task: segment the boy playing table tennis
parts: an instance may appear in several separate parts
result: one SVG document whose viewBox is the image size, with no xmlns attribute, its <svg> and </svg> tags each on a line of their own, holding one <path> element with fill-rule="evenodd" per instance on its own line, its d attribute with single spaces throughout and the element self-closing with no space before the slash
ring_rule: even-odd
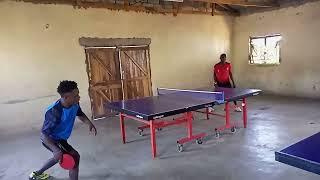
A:
<svg viewBox="0 0 320 180">
<path fill-rule="evenodd" d="M 73 81 L 61 81 L 56 91 L 60 94 L 61 98 L 48 107 L 45 116 L 40 138 L 44 146 L 50 150 L 53 154 L 53 157 L 46 162 L 39 170 L 32 172 L 29 176 L 29 180 L 47 179 L 50 176 L 44 172 L 59 162 L 62 157 L 63 152 L 67 152 L 72 155 L 75 161 L 75 167 L 69 171 L 69 176 L 70 180 L 78 180 L 79 166 L 80 155 L 72 146 L 68 144 L 67 140 L 70 136 L 73 128 L 76 116 L 83 122 L 89 125 L 89 130 L 96 135 L 97 133 L 96 129 L 92 122 L 88 118 L 82 111 L 79 105 L 80 98 L 77 83 Z"/>
<path fill-rule="evenodd" d="M 219 87 L 232 88 L 232 87 L 235 88 L 236 87 L 234 81 L 231 69 L 231 64 L 227 62 L 226 61 L 226 54 L 221 54 L 220 57 L 220 62 L 214 65 L 214 70 L 213 68 L 214 74 L 214 85 Z M 240 112 L 242 111 L 240 107 L 238 106 L 236 101 L 234 101 L 235 107 L 235 111 Z M 231 85 L 230 80 L 231 79 L 233 86 Z"/>
</svg>

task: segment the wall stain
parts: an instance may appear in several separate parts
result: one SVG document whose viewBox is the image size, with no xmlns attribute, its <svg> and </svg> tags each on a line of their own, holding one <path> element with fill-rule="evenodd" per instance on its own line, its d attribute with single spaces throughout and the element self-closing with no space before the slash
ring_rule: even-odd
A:
<svg viewBox="0 0 320 180">
<path fill-rule="evenodd" d="M 3 102 L 2 104 L 16 104 L 23 103 L 36 100 L 42 99 L 50 97 L 54 97 L 57 95 L 45 95 L 47 96 L 42 96 L 26 99 L 16 99 Z"/>
</svg>

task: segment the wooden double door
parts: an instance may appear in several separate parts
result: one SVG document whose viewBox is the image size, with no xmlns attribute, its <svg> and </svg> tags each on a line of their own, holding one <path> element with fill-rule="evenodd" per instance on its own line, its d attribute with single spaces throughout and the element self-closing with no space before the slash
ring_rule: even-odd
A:
<svg viewBox="0 0 320 180">
<path fill-rule="evenodd" d="M 106 117 L 114 114 L 109 110 L 104 108 L 105 103 L 114 101 L 132 99 L 149 96 L 153 95 L 152 94 L 151 74 L 150 63 L 149 46 L 111 47 L 89 47 L 85 48 L 87 69 L 89 84 L 89 94 L 91 103 L 92 115 L 94 119 Z"/>
</svg>

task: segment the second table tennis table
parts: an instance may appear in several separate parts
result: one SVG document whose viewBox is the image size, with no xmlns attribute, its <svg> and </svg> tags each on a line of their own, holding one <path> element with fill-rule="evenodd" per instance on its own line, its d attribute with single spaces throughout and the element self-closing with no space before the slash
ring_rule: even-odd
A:
<svg viewBox="0 0 320 180">
<path fill-rule="evenodd" d="M 287 147 L 280 151 L 276 151 L 275 154 L 275 160 L 292 166 L 298 168 L 314 173 L 320 175 L 320 142 L 320 132 L 319 132 L 315 134 Z"/>
</svg>

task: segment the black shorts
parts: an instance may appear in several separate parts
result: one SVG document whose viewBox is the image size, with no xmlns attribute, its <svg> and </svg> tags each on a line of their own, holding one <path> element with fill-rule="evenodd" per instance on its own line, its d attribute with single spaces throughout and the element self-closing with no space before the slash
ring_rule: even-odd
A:
<svg viewBox="0 0 320 180">
<path fill-rule="evenodd" d="M 220 87 L 228 88 L 232 88 L 232 86 L 230 82 L 230 81 L 226 82 L 217 82 L 217 86 Z"/>
<path fill-rule="evenodd" d="M 49 143 L 47 137 L 43 136 L 42 136 L 41 140 L 44 147 L 46 147 L 49 151 L 53 152 L 53 149 L 51 149 L 52 145 L 57 147 L 64 153 L 68 153 L 74 150 L 74 148 L 69 144 L 68 143 L 66 140 L 56 140 L 50 139 L 50 144 L 47 143 Z"/>
<path fill-rule="evenodd" d="M 68 143 L 66 140 L 60 140 L 56 142 L 57 146 L 59 146 L 62 151 L 65 152 L 71 152 L 74 148 L 69 144 Z"/>
</svg>

